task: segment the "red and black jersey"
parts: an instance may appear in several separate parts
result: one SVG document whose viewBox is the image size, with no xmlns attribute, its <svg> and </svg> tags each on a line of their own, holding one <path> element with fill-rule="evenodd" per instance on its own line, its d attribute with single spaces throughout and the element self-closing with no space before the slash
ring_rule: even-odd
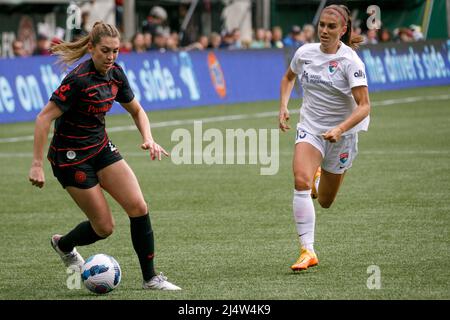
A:
<svg viewBox="0 0 450 320">
<path fill-rule="evenodd" d="M 132 101 L 134 95 L 130 87 L 126 76 L 122 68 L 115 63 L 108 71 L 106 75 L 101 75 L 95 68 L 93 61 L 89 59 L 79 65 L 66 76 L 59 87 L 52 95 L 50 99 L 64 112 L 56 121 L 54 135 L 48 153 L 48 159 L 55 165 L 61 167 L 73 165 L 83 162 L 99 153 L 106 145 L 109 139 L 105 130 L 105 115 L 111 108 L 114 101 L 125 103 Z"/>
</svg>

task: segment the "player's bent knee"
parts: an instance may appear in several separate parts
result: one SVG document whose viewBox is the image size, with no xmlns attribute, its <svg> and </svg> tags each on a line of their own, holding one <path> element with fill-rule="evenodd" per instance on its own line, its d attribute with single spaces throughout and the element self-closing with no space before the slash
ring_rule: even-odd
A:
<svg viewBox="0 0 450 320">
<path fill-rule="evenodd" d="M 304 176 L 300 175 L 295 175 L 295 189 L 299 191 L 306 190 L 310 190 L 312 187 L 312 181 Z"/>
<path fill-rule="evenodd" d="M 110 222 L 105 224 L 99 225 L 94 227 L 94 231 L 98 234 L 97 235 L 103 238 L 106 238 L 110 236 L 114 231 L 115 227 L 115 223 L 114 222 Z"/>
<path fill-rule="evenodd" d="M 136 201 L 129 205 L 126 211 L 129 216 L 132 217 L 142 216 L 148 213 L 148 207 L 146 202 L 141 200 L 137 201 Z"/>
</svg>

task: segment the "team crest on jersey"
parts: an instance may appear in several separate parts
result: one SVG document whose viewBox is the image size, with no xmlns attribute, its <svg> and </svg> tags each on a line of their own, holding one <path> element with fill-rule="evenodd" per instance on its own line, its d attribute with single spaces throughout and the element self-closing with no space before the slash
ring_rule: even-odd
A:
<svg viewBox="0 0 450 320">
<path fill-rule="evenodd" d="M 116 96 L 118 91 L 118 87 L 116 83 L 111 83 L 111 92 L 114 97 Z"/>
<path fill-rule="evenodd" d="M 332 74 L 336 71 L 338 66 L 338 62 L 336 61 L 333 61 L 329 62 L 329 64 L 328 69 L 330 74 Z"/>
<path fill-rule="evenodd" d="M 70 150 L 68 152 L 67 150 L 66 157 L 70 160 L 71 160 L 75 159 L 76 155 L 76 153 L 74 151 Z"/>
<path fill-rule="evenodd" d="M 341 153 L 339 157 L 340 158 L 340 162 L 343 164 L 345 164 L 345 163 L 348 159 L 348 153 Z"/>
<path fill-rule="evenodd" d="M 79 170 L 75 172 L 74 178 L 76 182 L 81 184 L 82 183 L 86 181 L 87 177 L 85 172 L 81 171 L 79 171 Z"/>
</svg>

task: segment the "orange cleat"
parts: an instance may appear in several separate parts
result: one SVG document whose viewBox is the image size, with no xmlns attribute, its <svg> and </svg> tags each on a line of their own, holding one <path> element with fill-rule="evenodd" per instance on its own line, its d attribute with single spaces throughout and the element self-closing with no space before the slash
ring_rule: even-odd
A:
<svg viewBox="0 0 450 320">
<path fill-rule="evenodd" d="M 294 271 L 302 271 L 314 266 L 318 265 L 318 259 L 315 253 L 312 252 L 302 247 L 300 256 L 296 262 L 290 268 Z"/>
<path fill-rule="evenodd" d="M 318 197 L 318 190 L 316 188 L 316 182 L 319 178 L 320 180 L 321 172 L 321 167 L 319 166 L 314 176 L 313 181 L 311 195 L 312 198 L 315 199 Z"/>
</svg>

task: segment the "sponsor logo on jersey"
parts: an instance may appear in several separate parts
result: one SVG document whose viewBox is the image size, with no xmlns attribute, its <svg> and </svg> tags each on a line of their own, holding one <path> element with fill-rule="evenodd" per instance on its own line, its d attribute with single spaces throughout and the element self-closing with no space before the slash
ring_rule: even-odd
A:
<svg viewBox="0 0 450 320">
<path fill-rule="evenodd" d="M 85 182 L 87 177 L 85 172 L 81 171 L 77 170 L 79 171 L 76 171 L 74 177 L 76 182 L 81 184 L 81 183 Z"/>
<path fill-rule="evenodd" d="M 340 162 L 343 164 L 345 164 L 345 163 L 348 159 L 348 154 L 346 151 L 345 153 L 341 153 L 339 157 L 340 158 Z"/>
<path fill-rule="evenodd" d="M 87 112 L 92 113 L 105 113 L 109 111 L 111 109 L 112 105 L 113 104 L 105 104 L 104 106 L 100 107 L 96 107 L 92 105 L 89 105 L 88 108 Z"/>
<path fill-rule="evenodd" d="M 310 64 L 313 62 L 308 60 L 303 63 L 306 65 Z"/>
<path fill-rule="evenodd" d="M 336 61 L 333 61 L 329 62 L 329 64 L 328 69 L 330 74 L 332 74 L 336 71 L 338 66 L 338 62 Z"/>
<path fill-rule="evenodd" d="M 365 78 L 365 74 L 362 70 L 358 70 L 358 71 L 354 73 L 354 77 L 357 78 Z"/>
<path fill-rule="evenodd" d="M 224 75 L 219 62 L 216 56 L 213 52 L 210 52 L 207 57 L 209 71 L 212 83 L 218 95 L 223 99 L 226 95 L 226 87 Z"/>
</svg>

